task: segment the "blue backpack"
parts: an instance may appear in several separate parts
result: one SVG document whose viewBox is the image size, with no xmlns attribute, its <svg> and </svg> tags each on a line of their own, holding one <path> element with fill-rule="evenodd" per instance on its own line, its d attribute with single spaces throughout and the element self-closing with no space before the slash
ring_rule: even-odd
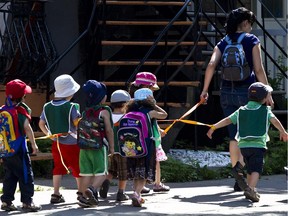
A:
<svg viewBox="0 0 288 216">
<path fill-rule="evenodd" d="M 247 33 L 242 33 L 238 38 L 236 42 L 232 42 L 232 41 L 228 35 L 225 36 L 225 40 L 228 44 L 225 48 L 221 58 L 222 69 L 221 72 L 221 76 L 223 80 L 232 81 L 242 81 L 246 79 L 250 76 L 250 68 L 247 61 L 246 60 L 245 53 L 243 47 L 241 43 L 246 34 Z"/>
</svg>

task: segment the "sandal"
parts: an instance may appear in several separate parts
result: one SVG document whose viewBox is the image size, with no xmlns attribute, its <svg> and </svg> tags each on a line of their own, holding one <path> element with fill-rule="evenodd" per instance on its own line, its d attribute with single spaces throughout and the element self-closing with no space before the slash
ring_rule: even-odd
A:
<svg viewBox="0 0 288 216">
<path fill-rule="evenodd" d="M 145 201 L 142 197 L 135 192 L 133 195 L 132 200 L 132 206 L 137 207 L 142 207 L 142 205 Z"/>
<path fill-rule="evenodd" d="M 15 207 L 13 203 L 9 204 L 5 203 L 7 202 L 2 202 L 1 209 L 2 210 L 9 212 L 10 211 L 17 211 L 18 210 L 17 207 Z"/>
<path fill-rule="evenodd" d="M 26 212 L 36 212 L 42 209 L 43 208 L 39 205 L 40 206 L 35 205 L 32 201 L 32 203 L 28 204 L 23 203 L 22 210 Z"/>
<path fill-rule="evenodd" d="M 50 203 L 52 204 L 65 202 L 65 201 L 64 197 L 60 194 L 61 195 L 53 194 L 51 196 Z"/>
</svg>

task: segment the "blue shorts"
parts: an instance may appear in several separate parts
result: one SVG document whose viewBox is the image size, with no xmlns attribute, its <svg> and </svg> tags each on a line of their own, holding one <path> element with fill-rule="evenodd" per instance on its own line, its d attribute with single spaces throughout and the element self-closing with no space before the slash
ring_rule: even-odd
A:
<svg viewBox="0 0 288 216">
<path fill-rule="evenodd" d="M 247 173 L 250 174 L 253 172 L 257 172 L 257 173 L 261 174 L 263 170 L 264 161 L 264 157 L 266 150 L 265 148 L 240 148 L 241 152 L 241 153 L 243 156 L 245 164 L 247 168 Z"/>
<path fill-rule="evenodd" d="M 248 100 L 248 87 L 250 86 L 232 87 L 221 86 L 220 97 L 220 101 L 223 112 L 225 117 L 229 116 L 231 114 L 236 111 L 239 107 L 247 104 Z M 235 136 L 237 131 L 237 126 L 233 124 L 228 125 L 229 136 L 230 140 L 235 140 Z"/>
</svg>

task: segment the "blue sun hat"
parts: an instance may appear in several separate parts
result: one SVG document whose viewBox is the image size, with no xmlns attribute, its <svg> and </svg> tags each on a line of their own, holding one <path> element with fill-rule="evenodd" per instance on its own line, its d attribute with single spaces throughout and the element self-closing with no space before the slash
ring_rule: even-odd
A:
<svg viewBox="0 0 288 216">
<path fill-rule="evenodd" d="M 105 84 L 102 83 L 95 80 L 89 80 L 83 85 L 83 89 L 86 95 L 86 102 L 87 106 L 90 106 L 97 105 L 100 103 L 107 93 L 107 89 Z"/>
<path fill-rule="evenodd" d="M 137 100 L 143 100 L 147 99 L 148 96 L 153 96 L 153 94 L 152 90 L 151 90 L 148 88 L 143 88 L 136 90 L 134 93 L 134 99 Z"/>
</svg>

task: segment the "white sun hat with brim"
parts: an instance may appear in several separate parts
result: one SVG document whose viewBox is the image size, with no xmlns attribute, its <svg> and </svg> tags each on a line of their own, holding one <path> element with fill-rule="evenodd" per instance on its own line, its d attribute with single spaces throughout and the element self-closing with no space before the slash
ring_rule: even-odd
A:
<svg viewBox="0 0 288 216">
<path fill-rule="evenodd" d="M 68 74 L 65 74 L 58 76 L 54 81 L 55 92 L 54 95 L 56 98 L 65 98 L 73 95 L 80 89 L 80 85 L 69 75 Z"/>
</svg>

